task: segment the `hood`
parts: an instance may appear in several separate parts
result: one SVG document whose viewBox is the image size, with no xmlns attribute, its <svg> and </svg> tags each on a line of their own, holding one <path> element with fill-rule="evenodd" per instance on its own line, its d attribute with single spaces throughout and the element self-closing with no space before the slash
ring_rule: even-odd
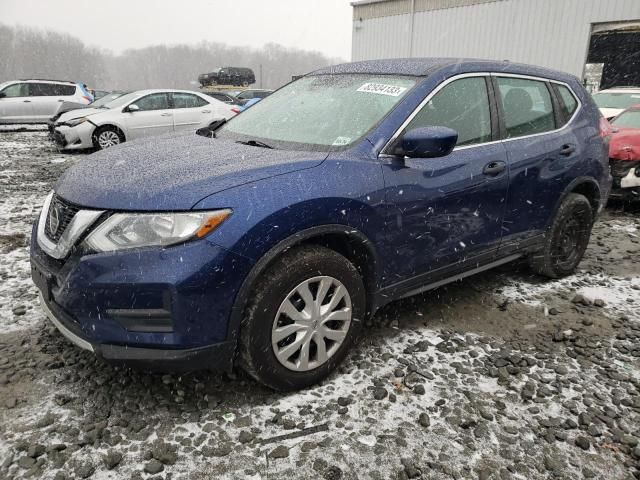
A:
<svg viewBox="0 0 640 480">
<path fill-rule="evenodd" d="M 617 116 L 624 111 L 624 109 L 608 108 L 600 108 L 600 111 L 605 118 L 609 120 Z"/>
<path fill-rule="evenodd" d="M 613 126 L 613 128 L 618 130 L 613 133 L 612 134 L 610 142 L 610 157 L 619 160 L 640 160 L 640 129 L 632 128 L 620 128 Z"/>
<path fill-rule="evenodd" d="M 107 111 L 107 110 L 103 109 L 87 107 L 85 107 L 72 110 L 64 113 L 58 118 L 57 122 L 60 123 L 68 121 L 77 118 L 85 117 L 91 115 Z"/>
<path fill-rule="evenodd" d="M 72 110 L 85 109 L 89 107 L 85 104 L 83 104 L 75 102 L 64 101 L 60 105 L 59 109 L 57 110 L 57 114 L 61 115 Z"/>
<path fill-rule="evenodd" d="M 150 141 L 130 142 L 95 153 L 80 161 L 64 173 L 55 186 L 56 193 L 71 203 L 90 208 L 117 210 L 157 211 L 188 210 L 203 198 L 223 190 L 275 176 L 317 166 L 328 156 L 327 152 L 307 152 L 274 150 L 238 144 L 232 141 L 207 138 L 191 133 L 182 133 L 156 137 Z"/>
</svg>

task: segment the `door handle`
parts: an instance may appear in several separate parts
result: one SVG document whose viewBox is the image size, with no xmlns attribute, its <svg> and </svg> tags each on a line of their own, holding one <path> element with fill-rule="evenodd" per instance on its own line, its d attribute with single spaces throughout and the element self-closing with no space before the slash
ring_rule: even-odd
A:
<svg viewBox="0 0 640 480">
<path fill-rule="evenodd" d="M 161 114 L 162 117 L 166 117 L 171 116 L 173 115 L 170 113 L 165 113 Z"/>
<path fill-rule="evenodd" d="M 211 113 L 211 110 L 204 110 L 201 112 L 206 114 Z"/>
<path fill-rule="evenodd" d="M 24 103 L 31 103 L 31 101 L 29 100 L 23 100 Z"/>
<path fill-rule="evenodd" d="M 566 143 L 561 149 L 559 153 L 563 156 L 569 156 L 574 153 L 576 149 L 575 145 L 567 144 Z"/>
<path fill-rule="evenodd" d="M 63 99 L 59 99 L 56 101 L 60 102 L 64 102 L 64 100 Z"/>
<path fill-rule="evenodd" d="M 506 170 L 506 163 L 502 161 L 494 161 L 489 163 L 484 167 L 483 172 L 485 175 L 494 176 L 498 175 Z"/>
</svg>

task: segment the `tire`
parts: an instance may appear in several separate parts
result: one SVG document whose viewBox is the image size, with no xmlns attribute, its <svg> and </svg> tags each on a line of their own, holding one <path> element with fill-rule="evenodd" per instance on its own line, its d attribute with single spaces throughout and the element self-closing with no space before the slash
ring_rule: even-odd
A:
<svg viewBox="0 0 640 480">
<path fill-rule="evenodd" d="M 125 138 L 121 131 L 117 128 L 111 125 L 107 125 L 98 128 L 93 135 L 93 143 L 96 148 L 102 150 L 125 142 Z"/>
<path fill-rule="evenodd" d="M 251 299 L 245 310 L 241 324 L 239 348 L 239 366 L 259 382 L 275 390 L 286 391 L 301 389 L 315 384 L 329 375 L 342 361 L 361 332 L 366 308 L 366 296 L 363 281 L 356 268 L 349 260 L 332 250 L 319 246 L 293 247 L 285 253 L 260 277 L 253 289 Z M 319 303 L 322 307 L 331 307 L 334 298 L 339 300 L 334 308 L 325 313 L 335 312 L 341 320 L 326 321 L 326 317 L 313 317 L 309 319 L 294 321 L 292 317 L 316 306 L 321 290 L 325 293 Z M 314 302 L 306 302 L 296 291 L 305 283 Z M 275 337 L 283 327 L 294 330 L 287 336 L 279 339 Z M 331 336 L 344 335 L 340 341 L 334 341 L 323 335 L 331 330 Z M 293 312 L 284 305 L 292 306 L 297 310 L 291 318 L 282 309 Z M 319 342 L 323 344 L 327 359 L 323 359 Z M 307 354 L 305 363 L 303 352 L 306 343 Z M 282 352 L 281 359 L 277 357 L 276 351 Z M 351 316 L 347 322 L 349 304 Z M 284 354 L 287 346 L 291 355 Z M 343 291 L 347 294 L 343 296 L 338 293 Z"/>
<path fill-rule="evenodd" d="M 249 85 L 250 84 L 246 81 L 243 81 L 241 85 L 244 87 L 248 87 Z"/>
<path fill-rule="evenodd" d="M 561 205 L 550 227 L 546 233 L 544 248 L 530 258 L 530 266 L 538 274 L 551 278 L 560 278 L 573 274 L 580 262 L 588 245 L 594 220 L 594 216 L 591 204 L 582 194 L 570 193 Z"/>
</svg>

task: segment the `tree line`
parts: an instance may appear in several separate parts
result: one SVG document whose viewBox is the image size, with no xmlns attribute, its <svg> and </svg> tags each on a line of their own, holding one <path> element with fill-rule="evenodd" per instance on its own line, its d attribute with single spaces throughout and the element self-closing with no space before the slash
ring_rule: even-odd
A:
<svg viewBox="0 0 640 480">
<path fill-rule="evenodd" d="M 340 59 L 330 58 L 320 53 L 285 47 L 271 43 L 261 48 L 253 48 L 228 45 L 224 43 L 204 41 L 195 45 L 160 45 L 126 50 L 119 54 L 115 54 L 105 49 L 87 45 L 73 36 L 59 32 L 0 24 L 0 81 L 28 78 L 39 78 L 81 81 L 93 88 L 129 90 L 148 88 L 173 88 L 196 89 L 198 75 L 223 66 L 249 67 L 255 71 L 257 82 L 254 87 L 276 88 L 290 81 L 293 75 L 301 75 L 318 68 L 340 62 Z"/>
</svg>

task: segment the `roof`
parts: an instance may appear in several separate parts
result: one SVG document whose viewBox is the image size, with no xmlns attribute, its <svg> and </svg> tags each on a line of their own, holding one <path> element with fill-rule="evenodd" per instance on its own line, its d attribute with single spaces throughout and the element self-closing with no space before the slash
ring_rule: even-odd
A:
<svg viewBox="0 0 640 480">
<path fill-rule="evenodd" d="M 537 76 L 564 81 L 576 80 L 573 76 L 553 70 L 540 67 L 503 61 L 463 58 L 400 58 L 394 59 L 371 60 L 341 64 L 327 67 L 314 71 L 309 75 L 338 74 L 360 74 L 383 75 L 428 76 L 436 71 L 447 67 L 460 71 L 480 71 L 484 70 L 498 72 Z"/>
<path fill-rule="evenodd" d="M 439 68 L 466 60 L 461 59 L 441 58 L 400 58 L 394 59 L 371 60 L 340 64 L 323 68 L 311 73 L 315 75 L 328 74 L 344 74 L 351 73 L 374 74 L 388 74 L 418 76 L 425 76 Z"/>
<path fill-rule="evenodd" d="M 46 79 L 20 79 L 14 81 L 19 82 L 47 82 L 63 84 L 71 84 L 75 85 L 77 82 L 70 81 L 66 80 Z"/>
</svg>

